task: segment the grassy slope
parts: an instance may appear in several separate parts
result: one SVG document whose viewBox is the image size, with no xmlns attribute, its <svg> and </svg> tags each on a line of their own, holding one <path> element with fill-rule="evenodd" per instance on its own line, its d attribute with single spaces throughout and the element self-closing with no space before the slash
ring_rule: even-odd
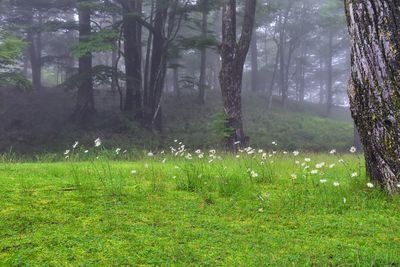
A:
<svg viewBox="0 0 400 267">
<path fill-rule="evenodd" d="M 274 162 L 259 166 L 260 154 L 254 158 L 243 157 L 236 159 L 229 157 L 209 164 L 207 160 L 185 160 L 181 158 L 168 158 L 165 164 L 160 163 L 163 156 L 136 162 L 113 162 L 105 161 L 49 164 L 43 163 L 1 164 L 0 172 L 0 265 L 127 265 L 206 265 L 247 266 L 274 265 L 278 266 L 297 265 L 338 265 L 379 266 L 400 264 L 400 236 L 400 197 L 389 198 L 378 190 L 367 188 L 365 177 L 349 178 L 351 172 L 359 169 L 356 157 L 344 156 L 346 165 L 338 164 L 338 158 L 324 155 L 309 155 L 312 159 L 311 166 L 321 161 L 337 164 L 333 169 L 325 168 L 323 176 L 307 174 L 305 179 L 293 156 L 279 155 L 273 157 Z M 260 174 L 252 179 L 247 172 L 248 168 Z M 299 177 L 294 182 L 289 178 L 295 172 Z M 324 185 L 318 181 L 324 177 L 329 181 Z M 332 186 L 334 181 L 341 182 L 339 187 Z M 136 175 L 130 175 L 133 169 L 138 171 Z"/>
</svg>

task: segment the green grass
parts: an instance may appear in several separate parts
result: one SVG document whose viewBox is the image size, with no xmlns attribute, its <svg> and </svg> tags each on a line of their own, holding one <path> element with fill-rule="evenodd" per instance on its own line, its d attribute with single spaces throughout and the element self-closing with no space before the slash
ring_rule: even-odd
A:
<svg viewBox="0 0 400 267">
<path fill-rule="evenodd" d="M 98 160 L 92 155 L 74 152 L 66 162 L 52 163 L 39 162 L 29 163 L 17 163 L 4 157 L 0 169 L 0 266 L 38 265 L 63 266 L 177 265 L 182 266 L 200 265 L 217 266 L 377 266 L 400 266 L 400 198 L 388 196 L 377 188 L 368 188 L 361 160 L 355 155 L 301 154 L 297 155 L 278 153 L 270 157 L 257 151 L 253 154 L 241 153 L 239 158 L 217 153 L 211 163 L 208 150 L 201 159 L 192 151 L 192 160 L 187 159 L 187 150 L 176 156 L 160 154 L 130 162 L 122 155 L 117 156 L 102 151 Z M 316 175 L 310 173 L 320 161 L 326 163 Z M 302 163 L 311 167 L 305 171 Z M 292 179 L 291 174 L 297 174 L 297 179 Z M 304 158 L 311 158 L 310 163 L 305 162 Z M 350 177 L 355 172 L 359 173 L 357 177 Z"/>
</svg>

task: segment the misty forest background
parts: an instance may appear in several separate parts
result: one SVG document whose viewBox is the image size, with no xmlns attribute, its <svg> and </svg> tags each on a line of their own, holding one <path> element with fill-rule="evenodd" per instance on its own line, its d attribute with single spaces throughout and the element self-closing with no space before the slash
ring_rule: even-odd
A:
<svg viewBox="0 0 400 267">
<path fill-rule="evenodd" d="M 219 53 L 221 38 L 221 2 L 208 0 L 186 1 L 157 1 L 91 0 L 83 1 L 51 0 L 2 0 L 0 8 L 0 33 L 3 41 L 0 45 L 0 53 L 8 53 L 10 61 L 1 63 L 0 118 L 0 152 L 13 151 L 20 153 L 39 153 L 60 151 L 75 141 L 91 144 L 99 136 L 106 146 L 145 149 L 165 148 L 176 138 L 190 146 L 200 148 L 224 146 L 224 136 L 229 134 L 223 109 L 219 79 L 221 60 Z M 299 149 L 311 151 L 348 150 L 357 140 L 350 115 L 346 90 L 350 72 L 350 45 L 342 1 L 322 0 L 260 0 L 257 4 L 255 25 L 249 52 L 245 63 L 242 89 L 243 97 L 244 129 L 252 146 L 270 148 L 275 140 L 284 149 Z M 238 1 L 238 30 L 243 18 L 243 4 Z"/>
</svg>

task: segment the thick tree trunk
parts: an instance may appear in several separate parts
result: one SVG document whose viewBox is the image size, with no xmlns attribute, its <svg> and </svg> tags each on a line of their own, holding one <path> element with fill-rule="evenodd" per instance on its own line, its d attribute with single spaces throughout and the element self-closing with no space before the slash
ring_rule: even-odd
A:
<svg viewBox="0 0 400 267">
<path fill-rule="evenodd" d="M 89 52 L 88 54 L 84 55 L 79 58 L 79 78 L 77 98 L 77 103 L 75 113 L 75 118 L 81 123 L 85 123 L 93 115 L 95 111 L 94 100 L 93 88 L 92 69 L 92 56 Z M 79 38 L 80 42 L 86 41 L 85 40 L 91 33 L 91 21 L 90 23 L 91 14 L 90 9 L 86 6 L 80 5 L 78 10 L 79 16 Z M 80 1 L 79 4 L 83 3 L 86 1 Z"/>
<path fill-rule="evenodd" d="M 241 98 L 241 91 L 243 70 L 244 64 L 249 48 L 253 31 L 255 12 L 256 0 L 250 0 L 246 1 L 243 26 L 239 42 L 236 42 L 236 0 L 224 0 L 223 4 L 222 27 L 222 43 L 220 49 L 222 64 L 219 78 L 223 98 L 224 110 L 228 118 L 229 126 L 232 131 L 231 135 L 227 138 L 227 148 L 231 151 L 236 151 L 239 146 L 246 146 L 248 142 L 248 138 L 244 134 L 242 119 Z"/>
<path fill-rule="evenodd" d="M 130 113 L 134 112 L 134 116 L 140 117 L 141 110 L 142 96 L 141 97 L 142 89 L 142 43 L 141 45 L 142 28 L 135 18 L 139 14 L 141 14 L 142 8 L 141 0 L 129 0 L 124 3 L 123 23 L 124 43 L 126 82 L 126 91 L 124 111 Z"/>
<path fill-rule="evenodd" d="M 206 47 L 202 47 L 201 50 L 201 64 L 200 69 L 199 88 L 198 103 L 203 104 L 205 103 L 206 80 L 206 67 L 207 55 L 207 51 Z M 203 38 L 207 38 L 208 24 L 208 0 L 203 0 L 202 3 L 202 10 L 203 8 L 202 15 L 202 34 Z"/>
<path fill-rule="evenodd" d="M 380 184 L 391 193 L 399 190 L 398 185 L 400 181 L 400 131 L 399 127 L 400 121 L 400 77 L 399 73 L 400 55 L 400 38 L 399 34 L 400 30 L 400 2 L 396 0 L 345 0 L 348 24 L 352 40 L 352 73 L 348 91 L 351 104 L 351 109 L 364 149 L 368 176 L 375 182 Z"/>
</svg>

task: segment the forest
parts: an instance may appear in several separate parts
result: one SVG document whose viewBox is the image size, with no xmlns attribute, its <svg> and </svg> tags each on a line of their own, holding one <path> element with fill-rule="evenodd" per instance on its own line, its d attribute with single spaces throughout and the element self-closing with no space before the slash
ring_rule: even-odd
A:
<svg viewBox="0 0 400 267">
<path fill-rule="evenodd" d="M 395 0 L 31 0 L 0 0 L 0 197 L 0 265 L 9 266 L 83 266 L 191 265 L 198 266 L 395 266 L 400 265 L 400 241 L 397 237 L 400 230 L 400 88 L 400 25 L 400 3 Z"/>
</svg>

